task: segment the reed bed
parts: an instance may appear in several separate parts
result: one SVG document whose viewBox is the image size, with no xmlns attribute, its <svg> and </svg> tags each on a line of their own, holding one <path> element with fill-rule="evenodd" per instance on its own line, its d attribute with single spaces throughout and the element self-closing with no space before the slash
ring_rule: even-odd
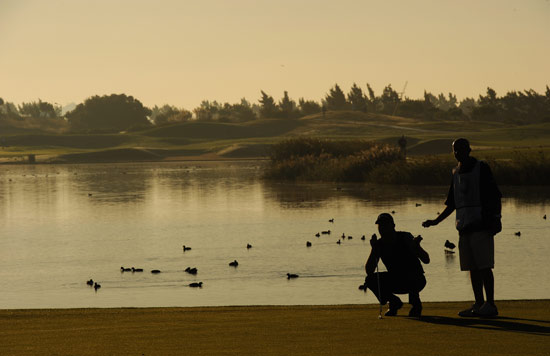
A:
<svg viewBox="0 0 550 356">
<path fill-rule="evenodd" d="M 418 156 L 405 159 L 397 147 L 364 140 L 351 140 L 343 141 L 315 138 L 295 138 L 283 141 L 273 146 L 270 157 L 271 161 L 265 172 L 265 178 L 280 180 L 339 182 L 364 182 L 384 184 L 431 185 L 450 185 L 452 168 L 458 163 L 450 156 Z M 512 152 L 509 159 L 496 159 L 485 158 L 492 170 L 498 184 L 503 185 L 550 185 L 550 157 L 542 151 L 532 151 L 527 153 Z"/>
<path fill-rule="evenodd" d="M 488 161 L 493 171 L 493 173 L 498 183 L 504 185 L 538 185 L 542 186 L 546 185 L 550 185 L 550 156 L 542 151 L 535 152 L 514 152 L 510 160 L 490 160 Z"/>
<path fill-rule="evenodd" d="M 360 182 L 364 181 L 371 170 L 380 165 L 397 161 L 401 159 L 398 149 L 370 141 L 359 140 L 341 141 L 313 138 L 297 138 L 284 141 L 273 146 L 270 157 L 271 162 L 265 174 L 266 178 L 273 179 L 314 181 L 337 181 Z"/>
</svg>

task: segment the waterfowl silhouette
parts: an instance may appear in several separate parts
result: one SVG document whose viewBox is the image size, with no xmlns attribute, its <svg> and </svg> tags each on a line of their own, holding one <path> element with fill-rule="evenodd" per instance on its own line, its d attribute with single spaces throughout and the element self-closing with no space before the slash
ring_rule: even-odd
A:
<svg viewBox="0 0 550 356">
<path fill-rule="evenodd" d="M 202 288 L 202 286 L 203 282 L 195 282 L 190 284 L 189 283 L 189 287 L 198 288 Z"/>
<path fill-rule="evenodd" d="M 156 274 L 161 273 L 161 271 L 156 269 L 155 270 L 151 270 L 151 273 Z"/>
<path fill-rule="evenodd" d="M 299 276 L 300 275 L 296 274 L 287 273 L 287 279 L 289 279 L 298 278 Z"/>
<path fill-rule="evenodd" d="M 353 239 L 353 237 L 351 236 L 346 237 L 349 239 L 347 240 Z"/>
<path fill-rule="evenodd" d="M 341 238 L 345 239 L 345 233 L 342 233 L 342 234 Z"/>
<path fill-rule="evenodd" d="M 361 240 L 365 241 L 364 240 L 366 239 L 365 235 L 362 235 Z"/>
<path fill-rule="evenodd" d="M 312 245 L 313 244 L 309 241 L 307 241 L 306 244 L 307 247 L 311 247 Z"/>
<path fill-rule="evenodd" d="M 331 230 L 325 230 L 327 231 L 322 231 L 321 234 L 329 234 L 330 235 L 331 234 Z"/>
<path fill-rule="evenodd" d="M 340 245 L 341 244 L 341 240 L 338 240 L 336 243 Z"/>
<path fill-rule="evenodd" d="M 330 223 L 334 223 L 334 218 L 332 218 L 330 219 L 329 220 Z"/>
<path fill-rule="evenodd" d="M 514 233 L 514 234 L 519 237 L 521 236 L 521 232 L 519 231 L 517 232 Z"/>
<path fill-rule="evenodd" d="M 182 247 L 184 252 L 187 251 L 191 250 L 191 247 L 186 247 L 184 244 Z"/>
<path fill-rule="evenodd" d="M 91 279 L 87 281 L 86 284 L 90 286 L 93 286 L 94 285 L 94 281 Z"/>
<path fill-rule="evenodd" d="M 95 282 L 94 286 L 94 290 L 98 291 L 96 290 L 102 287 L 101 286 L 101 285 L 96 282 Z"/>
<path fill-rule="evenodd" d="M 316 237 L 320 237 L 320 233 L 316 233 L 315 235 Z"/>
<path fill-rule="evenodd" d="M 423 204 L 417 203 L 416 202 L 415 206 L 418 207 L 422 205 Z"/>
<path fill-rule="evenodd" d="M 448 240 L 446 240 L 444 246 L 445 247 L 451 249 L 451 250 L 455 248 L 456 246 L 456 245 Z"/>
<path fill-rule="evenodd" d="M 127 268 L 121 267 L 120 270 L 122 272 L 131 272 L 132 270 L 131 268 Z"/>
<path fill-rule="evenodd" d="M 197 268 L 194 267 L 194 268 L 187 267 L 185 270 L 185 272 L 190 273 L 188 274 L 196 275 L 198 271 Z"/>
<path fill-rule="evenodd" d="M 395 211 L 393 210 L 392 209 L 391 214 L 395 214 Z"/>
<path fill-rule="evenodd" d="M 135 268 L 133 267 L 131 268 L 132 272 L 143 272 L 143 269 L 141 268 Z"/>
<path fill-rule="evenodd" d="M 229 266 L 236 267 L 238 266 L 238 264 L 237 260 L 233 260 L 235 261 L 229 263 Z"/>
<path fill-rule="evenodd" d="M 253 248 L 252 247 L 252 245 L 251 244 L 247 244 L 247 249 Z"/>
<path fill-rule="evenodd" d="M 543 217 L 543 219 L 547 220 L 545 219 L 547 219 L 547 215 L 545 214 Z"/>
</svg>

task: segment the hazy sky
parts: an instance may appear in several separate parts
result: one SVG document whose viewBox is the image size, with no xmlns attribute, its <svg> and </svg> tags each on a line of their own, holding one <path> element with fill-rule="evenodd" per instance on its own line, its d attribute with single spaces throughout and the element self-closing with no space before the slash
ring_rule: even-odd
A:
<svg viewBox="0 0 550 356">
<path fill-rule="evenodd" d="M 435 93 L 452 91 L 459 99 L 484 93 L 488 85 L 502 95 L 511 90 L 533 89 L 542 94 L 550 80 L 550 1 L 546 0 L 415 0 L 276 0 L 0 0 L 0 98 L 17 103 L 40 99 L 61 104 L 80 103 L 89 96 L 122 93 L 134 96 L 148 106 L 167 104 L 192 109 L 203 99 L 234 103 L 244 97 L 256 103 L 262 89 L 279 100 L 287 89 L 291 98 L 321 99 L 336 82 L 346 93 L 354 81 L 364 89 L 369 82 L 378 95 L 387 83 L 399 92 L 408 80 L 405 96 L 420 98 L 425 90 Z"/>
</svg>

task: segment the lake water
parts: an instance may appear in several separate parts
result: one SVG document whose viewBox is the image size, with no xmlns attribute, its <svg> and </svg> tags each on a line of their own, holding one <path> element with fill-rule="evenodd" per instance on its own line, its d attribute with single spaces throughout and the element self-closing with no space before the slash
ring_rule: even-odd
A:
<svg viewBox="0 0 550 356">
<path fill-rule="evenodd" d="M 459 271 L 458 255 L 445 256 L 443 245 L 446 239 L 458 241 L 452 217 L 435 227 L 424 229 L 420 223 L 442 211 L 447 187 L 416 188 L 396 187 L 388 188 L 359 185 L 275 183 L 261 180 L 261 162 L 176 162 L 164 163 L 70 165 L 0 165 L 0 308 L 136 307 L 157 306 L 284 305 L 349 304 L 376 303 L 375 296 L 356 289 L 364 281 L 364 264 L 370 250 L 368 239 L 376 231 L 375 218 L 381 212 L 394 210 L 397 229 L 423 235 L 423 247 L 431 254 L 431 263 L 424 266 L 428 283 L 421 295 L 423 301 L 473 300 L 468 273 Z M 501 187 L 506 196 L 503 202 L 503 230 L 496 238 L 496 299 L 533 299 L 550 298 L 550 219 L 544 220 L 542 215 L 550 213 L 550 193 L 549 189 Z M 120 266 L 143 268 L 143 273 L 120 273 Z M 84 283 L 91 278 L 103 286 L 97 292 Z M 198 273 L 194 276 L 184 272 L 185 267 L 197 267 Z M 203 281 L 203 288 L 189 288 L 188 283 Z M 316 233 L 329 228 L 333 234 L 315 237 Z M 298 279 L 286 280 L 287 272 L 300 274 Z M 335 244 L 343 233 L 354 238 Z M 227 265 L 235 258 L 240 263 L 236 269 Z M 151 269 L 160 269 L 162 274 L 150 274 Z M 183 252 L 182 245 L 191 246 L 192 250 Z"/>
</svg>

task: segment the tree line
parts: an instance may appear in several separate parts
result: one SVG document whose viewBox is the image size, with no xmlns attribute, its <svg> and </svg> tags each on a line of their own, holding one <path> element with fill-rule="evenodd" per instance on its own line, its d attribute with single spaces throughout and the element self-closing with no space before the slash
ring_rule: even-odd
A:
<svg viewBox="0 0 550 356">
<path fill-rule="evenodd" d="M 324 114 L 328 111 L 355 111 L 430 120 L 495 121 L 516 124 L 550 122 L 550 89 L 547 85 L 544 95 L 533 90 L 511 91 L 499 97 L 493 88 L 488 88 L 485 94 L 476 98 L 465 98 L 459 101 L 453 93 L 435 95 L 425 91 L 422 99 L 411 99 L 396 91 L 388 84 L 378 96 L 367 82 L 365 91 L 354 83 L 347 94 L 336 83 L 320 101 L 301 99 L 294 101 L 285 90 L 279 102 L 261 89 L 258 103 L 252 103 L 244 98 L 239 102 L 233 104 L 204 100 L 192 111 L 170 105 L 156 106 L 147 109 L 137 98 L 123 94 L 116 94 L 90 97 L 62 116 L 61 106 L 40 100 L 21 104 L 17 106 L 0 98 L 0 123 L 9 121 L 22 122 L 29 120 L 47 125 L 64 123 L 69 131 L 76 132 L 114 132 L 143 129 L 150 127 L 191 121 L 222 122 L 243 122 L 260 119 L 293 119 L 316 114 Z"/>
</svg>

